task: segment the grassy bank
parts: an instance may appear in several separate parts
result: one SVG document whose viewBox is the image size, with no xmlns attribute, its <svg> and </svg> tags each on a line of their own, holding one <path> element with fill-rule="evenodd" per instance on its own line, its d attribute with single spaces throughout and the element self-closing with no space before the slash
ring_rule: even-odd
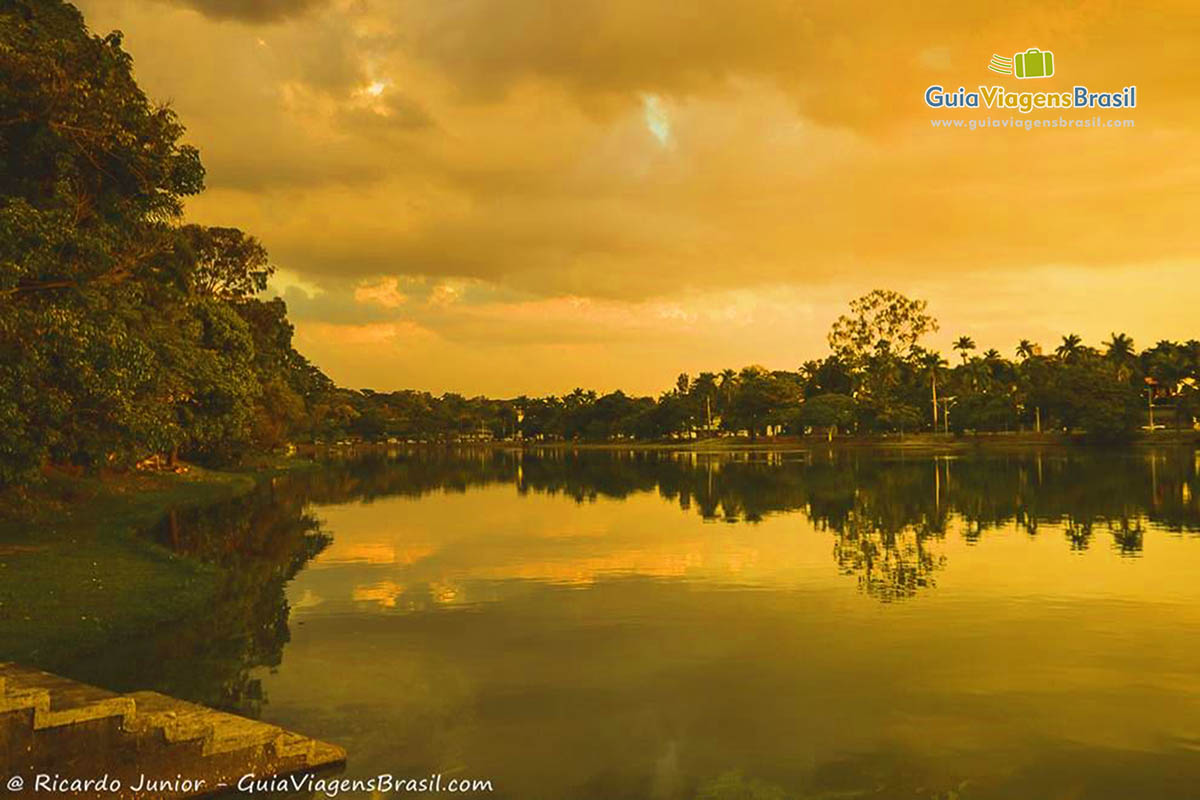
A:
<svg viewBox="0 0 1200 800">
<path fill-rule="evenodd" d="M 140 473 L 86 477 L 51 471 L 42 483 L 28 490 L 0 495 L 0 659 L 47 667 L 69 663 L 73 653 L 86 653 L 110 643 L 195 614 L 211 597 L 217 578 L 214 568 L 179 557 L 138 534 L 162 520 L 169 510 L 217 502 L 251 491 L 259 478 L 290 467 L 282 461 L 245 472 L 217 472 L 192 467 L 184 474 Z"/>
</svg>

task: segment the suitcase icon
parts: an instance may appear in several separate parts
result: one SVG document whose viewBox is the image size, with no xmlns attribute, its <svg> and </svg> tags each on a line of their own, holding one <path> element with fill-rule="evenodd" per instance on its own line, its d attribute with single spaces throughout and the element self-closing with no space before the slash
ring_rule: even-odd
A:
<svg viewBox="0 0 1200 800">
<path fill-rule="evenodd" d="M 1052 51 L 1041 51 L 1036 48 L 1031 48 L 1023 53 L 1014 54 L 1014 71 L 1017 78 L 1022 79 L 1051 77 L 1054 73 L 1054 60 Z"/>
</svg>

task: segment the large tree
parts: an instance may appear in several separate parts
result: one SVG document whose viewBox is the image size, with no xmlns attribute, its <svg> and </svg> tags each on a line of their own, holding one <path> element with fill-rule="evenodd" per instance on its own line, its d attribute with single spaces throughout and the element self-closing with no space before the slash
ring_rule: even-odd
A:
<svg viewBox="0 0 1200 800">
<path fill-rule="evenodd" d="M 301 427 L 302 407 L 328 383 L 292 349 L 284 308 L 256 301 L 272 270 L 262 245 L 237 229 L 181 225 L 183 199 L 202 190 L 204 173 L 196 150 L 182 142 L 184 129 L 170 108 L 151 102 L 137 85 L 119 34 L 92 35 L 74 7 L 59 0 L 11 0 L 0 5 L 0 484 L 30 477 L 46 461 L 91 467 L 122 466 L 157 452 L 228 458 L 256 438 L 262 444 L 279 444 L 286 432 L 267 423 L 283 421 L 285 430 Z"/>
<path fill-rule="evenodd" d="M 849 313 L 841 316 L 834 323 L 828 335 L 829 344 L 834 353 L 844 361 L 857 365 L 869 356 L 883 352 L 906 359 L 923 335 L 938 331 L 938 322 L 926 312 L 927 301 L 910 299 L 900 293 L 889 290 L 876 290 L 851 302 Z"/>
<path fill-rule="evenodd" d="M 11 0 L 0 6 L 0 425 L 0 483 L 26 475 L 47 458 L 95 465 L 133 458 L 152 449 L 170 449 L 185 439 L 169 401 L 180 395 L 181 376 L 163 369 L 164 340 L 178 330 L 178 288 L 188 265 L 176 229 L 183 198 L 202 189 L 203 172 L 196 150 L 180 142 L 184 130 L 171 110 L 151 103 L 137 86 L 119 34 L 92 36 L 75 7 L 57 0 Z"/>
</svg>

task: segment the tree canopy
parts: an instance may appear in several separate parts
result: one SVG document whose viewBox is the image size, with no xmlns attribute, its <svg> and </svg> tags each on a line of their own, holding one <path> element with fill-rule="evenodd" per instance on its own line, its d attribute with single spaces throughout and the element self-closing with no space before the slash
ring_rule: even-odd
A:
<svg viewBox="0 0 1200 800">
<path fill-rule="evenodd" d="M 27 478 L 47 461 L 96 468 L 126 465 L 152 454 L 185 452 L 196 457 L 228 458 L 266 423 L 265 403 L 286 409 L 292 396 L 312 395 L 312 368 L 290 348 L 291 329 L 280 305 L 266 312 L 254 295 L 264 288 L 271 269 L 263 246 L 237 229 L 181 225 L 183 199 L 202 190 L 204 173 L 197 150 L 183 141 L 184 129 L 171 108 L 151 102 L 137 86 L 120 34 L 91 35 L 75 7 L 57 0 L 15 0 L 0 8 L 0 483 Z"/>
</svg>

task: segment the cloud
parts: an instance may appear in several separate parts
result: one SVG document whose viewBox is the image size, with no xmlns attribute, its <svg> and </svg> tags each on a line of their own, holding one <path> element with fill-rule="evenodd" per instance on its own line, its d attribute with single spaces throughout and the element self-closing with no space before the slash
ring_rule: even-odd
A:
<svg viewBox="0 0 1200 800">
<path fill-rule="evenodd" d="M 277 269 L 268 282 L 268 290 L 284 297 L 290 292 L 297 293 L 309 299 L 315 298 L 325 293 L 323 288 L 305 279 L 293 271 L 286 269 Z"/>
<path fill-rule="evenodd" d="M 399 280 L 393 277 L 381 279 L 377 282 L 360 284 L 354 291 L 355 301 L 362 304 L 376 304 L 385 308 L 397 308 L 409 301 L 406 295 L 399 291 Z"/>
<path fill-rule="evenodd" d="M 1148 292 L 1139 271 L 1200 259 L 1195 223 L 1200 130 L 1191 69 L 1200 32 L 1187 4 L 1171 2 L 1147 15 L 1104 4 L 1069 5 L 1019 2 L 994 7 L 938 0 L 915 7 L 867 2 L 768 0 L 690 5 L 656 0 L 453 0 L 336 0 L 282 4 L 195 0 L 186 7 L 156 0 L 79 0 L 93 29 L 124 29 L 139 79 L 152 97 L 171 100 L 208 167 L 209 190 L 187 207 L 194 221 L 242 227 L 258 236 L 290 276 L 285 295 L 303 325 L 391 324 L 408 319 L 435 333 L 432 358 L 407 353 L 397 374 L 414 383 L 468 379 L 440 365 L 460 355 L 479 368 L 480 384 L 520 383 L 525 354 L 557 376 L 627 374 L 633 382 L 688 364 L 693 347 L 732 360 L 788 362 L 819 353 L 827 321 L 818 313 L 787 329 L 788 350 L 755 333 L 757 324 L 782 331 L 778 298 L 827 306 L 828 320 L 857 292 L 888 285 L 983 308 L 1002 286 L 1008 311 L 986 313 L 999 340 L 1052 288 L 1081 321 L 1045 316 L 1036 325 L 1084 328 Z M 985 70 L 989 57 L 1034 44 L 1055 50 L 1058 73 L 1045 88 L 1140 86 L 1133 130 L 934 130 L 923 88 L 1005 81 Z M 1174 281 L 1162 315 L 1143 317 L 1144 339 L 1183 321 L 1200 288 Z M 359 375 L 331 342 L 313 342 L 333 372 Z M 1111 293 L 1080 304 L 1090 285 Z M 409 302 L 383 303 L 390 290 Z M 279 24 L 230 25 L 228 19 Z"/>
<path fill-rule="evenodd" d="M 277 22 L 286 19 L 297 17 L 328 4 L 328 0 L 169 0 L 175 4 L 191 8 L 208 17 L 219 20 L 235 20 L 253 23 Z"/>
<path fill-rule="evenodd" d="M 660 97 L 653 94 L 645 94 L 642 99 L 646 127 L 659 143 L 664 146 L 669 145 L 671 138 L 671 128 L 669 116 Z"/>
</svg>

